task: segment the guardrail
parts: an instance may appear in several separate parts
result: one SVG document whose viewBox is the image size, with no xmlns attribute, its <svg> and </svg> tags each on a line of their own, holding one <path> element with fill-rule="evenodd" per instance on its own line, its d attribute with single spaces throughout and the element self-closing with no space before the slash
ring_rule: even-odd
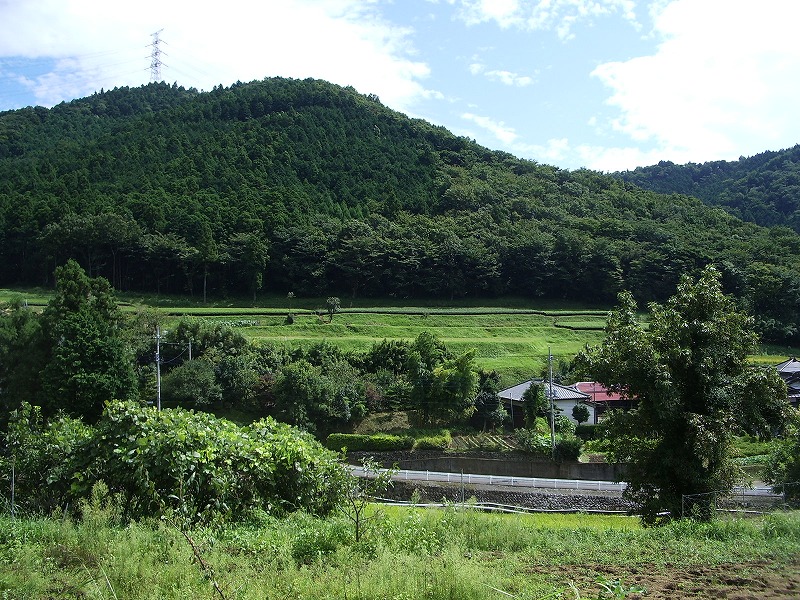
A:
<svg viewBox="0 0 800 600">
<path fill-rule="evenodd" d="M 577 480 L 491 475 L 426 471 L 402 470 L 394 470 L 393 480 L 424 481 L 455 484 L 500 486 L 535 489 L 561 489 L 607 491 L 622 492 L 627 484 L 609 481 Z M 368 477 L 374 476 L 375 471 L 366 470 L 362 467 L 350 465 L 350 467 L 354 475 Z M 378 472 L 384 472 L 390 469 L 379 469 Z"/>
<path fill-rule="evenodd" d="M 367 470 L 360 466 L 350 465 L 351 472 L 356 476 L 365 477 L 370 477 L 379 472 L 393 471 L 392 480 L 422 481 L 464 485 L 502 486 L 520 488 L 547 490 L 547 489 L 615 492 L 620 493 L 626 489 L 627 483 L 597 480 L 583 480 L 548 478 L 540 478 L 459 473 L 427 471 L 380 469 L 376 470 Z M 751 488 L 743 486 L 736 486 L 730 494 L 738 497 L 757 496 L 775 496 L 770 488 L 761 486 Z"/>
</svg>

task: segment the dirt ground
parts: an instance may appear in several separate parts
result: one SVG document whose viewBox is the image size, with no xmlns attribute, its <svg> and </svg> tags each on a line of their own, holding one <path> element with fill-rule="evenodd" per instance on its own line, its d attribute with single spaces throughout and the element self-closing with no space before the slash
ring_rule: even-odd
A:
<svg viewBox="0 0 800 600">
<path fill-rule="evenodd" d="M 800 556 L 793 556 L 777 562 L 750 562 L 719 565 L 683 567 L 664 565 L 649 565 L 634 567 L 601 565 L 559 566 L 534 566 L 529 571 L 546 575 L 556 588 L 564 588 L 566 582 L 571 580 L 577 591 L 567 587 L 560 596 L 560 600 L 587 600 L 624 598 L 628 600 L 681 600 L 686 599 L 765 600 L 800 600 Z M 469 490 L 478 500 L 525 506 L 536 506 L 551 496 L 564 496 L 564 502 L 580 504 L 588 500 L 610 504 L 594 508 L 620 509 L 613 503 L 619 500 L 617 493 L 609 493 L 602 497 L 577 496 L 566 490 L 537 490 L 536 494 L 520 493 L 518 489 L 493 487 Z M 404 486 L 402 482 L 396 482 L 397 497 L 408 499 L 414 489 L 435 502 L 444 497 L 454 499 L 460 488 L 443 484 L 418 483 Z M 619 582 L 618 595 L 603 592 L 600 581 L 612 587 L 614 582 Z M 635 587 L 643 589 L 643 594 L 631 591 Z"/>
<path fill-rule="evenodd" d="M 599 598 L 625 598 L 629 600 L 677 600 L 696 598 L 740 600 L 758 599 L 779 600 L 795 600 L 800 598 L 800 556 L 786 563 L 755 562 L 683 568 L 655 565 L 630 568 L 602 565 L 583 565 L 569 568 L 573 584 L 583 600 Z M 608 585 L 618 581 L 627 595 L 601 595 L 603 589 L 597 581 L 602 581 Z M 542 574 L 552 575 L 555 580 L 564 581 L 564 570 L 561 566 L 557 573 L 551 566 L 531 569 Z M 566 599 L 576 598 L 574 590 L 568 589 L 561 596 Z M 645 590 L 644 594 L 629 591 L 635 586 Z"/>
</svg>

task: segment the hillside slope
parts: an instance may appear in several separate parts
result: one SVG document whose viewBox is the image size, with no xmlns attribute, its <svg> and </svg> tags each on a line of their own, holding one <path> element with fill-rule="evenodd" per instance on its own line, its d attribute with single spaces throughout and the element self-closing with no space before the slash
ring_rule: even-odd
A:
<svg viewBox="0 0 800 600">
<path fill-rule="evenodd" d="M 738 161 L 716 161 L 699 164 L 693 163 L 681 165 L 663 161 L 655 165 L 615 174 L 615 176 L 644 188 L 661 193 L 678 193 L 694 196 L 713 206 L 720 206 L 739 218 L 765 226 L 786 226 L 800 233 L 800 144 L 788 149 L 765 152 L 749 158 L 742 158 Z"/>
<path fill-rule="evenodd" d="M 294 294 L 409 297 L 522 296 L 610 303 L 620 289 L 631 289 L 641 301 L 661 300 L 673 293 L 679 277 L 712 262 L 722 269 L 727 289 L 760 317 L 762 330 L 775 340 L 795 337 L 800 317 L 800 236 L 790 230 L 760 228 L 682 194 L 661 195 L 589 170 L 571 172 L 491 151 L 444 129 L 387 109 L 378 98 L 320 81 L 277 78 L 218 88 L 206 93 L 163 84 L 110 90 L 47 109 L 38 107 L 0 113 L 0 283 L 50 284 L 54 266 L 74 256 L 91 275 L 105 275 L 118 289 L 168 292 L 255 293 L 261 289 Z"/>
</svg>

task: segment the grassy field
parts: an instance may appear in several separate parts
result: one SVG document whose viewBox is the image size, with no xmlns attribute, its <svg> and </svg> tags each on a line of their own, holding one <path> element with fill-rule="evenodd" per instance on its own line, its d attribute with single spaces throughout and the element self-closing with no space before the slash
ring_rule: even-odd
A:
<svg viewBox="0 0 800 600">
<path fill-rule="evenodd" d="M 220 322 L 232 327 L 256 343 L 284 344 L 291 347 L 306 346 L 324 340 L 348 350 L 363 351 L 379 340 L 412 340 L 423 331 L 433 331 L 455 354 L 475 348 L 477 366 L 497 370 L 501 375 L 501 384 L 509 386 L 543 373 L 547 364 L 548 351 L 552 351 L 555 360 L 569 360 L 587 344 L 596 344 L 602 340 L 606 316 L 611 307 L 591 307 L 560 303 L 535 303 L 517 298 L 489 300 L 464 300 L 445 303 L 440 301 L 422 302 L 411 305 L 402 300 L 343 300 L 342 309 L 329 324 L 324 298 L 287 299 L 283 296 L 262 296 L 254 308 L 251 299 L 224 300 L 203 305 L 198 298 L 131 295 L 119 294 L 124 310 L 134 310 L 140 306 L 151 306 L 164 313 L 167 320 L 188 316 Z M 0 290 L 0 303 L 22 297 L 32 306 L 44 306 L 51 295 L 45 290 Z M 789 356 L 800 355 L 800 349 L 765 345 L 761 354 L 751 357 L 753 361 L 763 364 L 776 364 Z M 290 306 L 295 319 L 292 325 L 286 325 L 286 316 Z"/>
<path fill-rule="evenodd" d="M 0 519 L 0 590 L 3 598 L 203 599 L 406 600 L 584 599 L 615 598 L 650 598 L 791 597 L 800 583 L 800 516 L 796 513 L 701 524 L 688 521 L 656 529 L 642 529 L 635 518 L 585 515 L 494 515 L 453 507 L 435 510 L 390 507 L 379 510 L 359 544 L 353 540 L 353 525 L 344 514 L 322 520 L 298 513 L 279 520 L 265 515 L 246 524 L 190 530 L 185 537 L 168 519 L 114 526 L 113 509 L 94 507 L 78 523 L 65 519 Z"/>
<path fill-rule="evenodd" d="M 475 348 L 477 364 L 484 368 L 498 370 L 509 384 L 540 374 L 545 367 L 549 347 L 555 357 L 571 357 L 588 343 L 598 343 L 602 337 L 602 330 L 574 330 L 557 326 L 561 316 L 517 312 L 513 313 L 496 313 L 482 312 L 474 314 L 421 311 L 404 313 L 344 312 L 334 316 L 333 322 L 327 322 L 327 316 L 320 318 L 313 314 L 296 314 L 293 325 L 285 324 L 285 315 L 266 315 L 252 318 L 258 323 L 238 329 L 245 336 L 257 343 L 268 342 L 293 346 L 305 346 L 324 340 L 348 350 L 366 351 L 376 340 L 412 340 L 424 331 L 432 331 L 456 354 Z M 214 320 L 228 321 L 229 317 L 205 317 Z"/>
</svg>

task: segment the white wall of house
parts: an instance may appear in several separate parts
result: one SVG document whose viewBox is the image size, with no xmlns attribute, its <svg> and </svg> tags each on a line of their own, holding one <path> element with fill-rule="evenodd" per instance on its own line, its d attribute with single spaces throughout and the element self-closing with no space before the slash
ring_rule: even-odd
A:
<svg viewBox="0 0 800 600">
<path fill-rule="evenodd" d="M 577 421 L 572 416 L 572 410 L 576 403 L 576 400 L 557 400 L 554 402 L 557 415 L 560 408 L 562 414 L 570 419 L 573 423 L 577 424 Z M 589 419 L 585 422 L 590 424 L 595 423 L 595 408 L 593 405 L 585 404 L 589 410 Z"/>
</svg>

